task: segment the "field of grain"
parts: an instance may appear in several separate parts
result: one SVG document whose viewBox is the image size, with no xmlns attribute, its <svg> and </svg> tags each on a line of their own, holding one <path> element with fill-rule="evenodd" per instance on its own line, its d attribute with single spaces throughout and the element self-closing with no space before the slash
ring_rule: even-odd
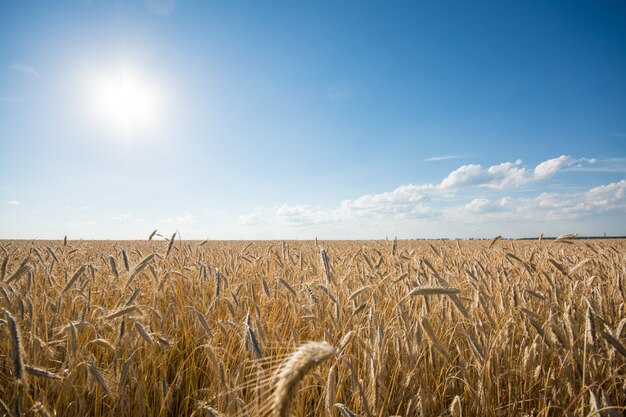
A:
<svg viewBox="0 0 626 417">
<path fill-rule="evenodd" d="M 0 286 L 0 415 L 115 416 L 426 416 L 501 416 L 622 415 L 626 397 L 626 339 L 625 242 L 617 240 L 587 241 L 380 241 L 196 242 L 175 240 L 141 241 L 2 241 Z"/>
</svg>

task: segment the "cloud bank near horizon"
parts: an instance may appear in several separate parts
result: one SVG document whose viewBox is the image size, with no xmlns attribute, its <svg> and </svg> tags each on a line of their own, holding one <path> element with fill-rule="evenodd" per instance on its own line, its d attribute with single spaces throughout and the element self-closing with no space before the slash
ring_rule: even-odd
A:
<svg viewBox="0 0 626 417">
<path fill-rule="evenodd" d="M 319 237 L 323 239 L 372 239 L 392 235 L 400 238 L 483 237 L 499 234 L 509 237 L 530 237 L 543 233 L 556 235 L 571 232 L 587 235 L 626 235 L 626 179 L 619 168 L 625 158 L 578 158 L 562 155 L 530 166 L 518 160 L 483 166 L 479 164 L 465 164 L 444 174 L 438 182 L 402 184 L 389 191 L 365 194 L 337 201 L 335 205 L 311 205 L 296 201 L 276 201 L 276 205 L 259 207 L 249 211 L 226 211 L 204 205 L 194 206 L 182 201 L 167 209 L 156 212 L 123 211 L 113 212 L 88 201 L 66 207 L 63 223 L 49 225 L 51 232 L 21 237 L 26 238 L 56 238 L 65 234 L 82 238 L 117 239 L 138 239 L 155 227 L 166 234 L 178 231 L 184 239 L 286 239 Z M 5 211 L 13 218 L 21 215 L 37 234 L 41 227 L 37 202 L 22 200 L 8 194 L 4 200 Z M 613 180 L 598 183 L 598 172 L 609 172 Z M 6 224 L 5 233 L 11 233 L 11 224 Z"/>
<path fill-rule="evenodd" d="M 415 222 L 426 221 L 433 223 L 465 225 L 469 224 L 502 223 L 513 221 L 543 222 L 556 221 L 574 221 L 607 213 L 626 213 L 626 179 L 585 189 L 554 191 L 545 191 L 545 183 L 564 171 L 602 170 L 604 162 L 594 158 L 575 158 L 565 155 L 543 161 L 534 167 L 526 167 L 521 160 L 484 167 L 478 164 L 463 165 L 451 172 L 438 183 L 412 184 L 401 185 L 390 191 L 363 195 L 357 198 L 343 200 L 335 207 L 328 208 L 297 203 L 284 203 L 275 207 L 260 207 L 249 213 L 239 216 L 239 225 L 252 227 L 301 228 L 325 225 L 338 225 L 357 227 L 369 222 L 391 229 L 403 229 Z"/>
</svg>

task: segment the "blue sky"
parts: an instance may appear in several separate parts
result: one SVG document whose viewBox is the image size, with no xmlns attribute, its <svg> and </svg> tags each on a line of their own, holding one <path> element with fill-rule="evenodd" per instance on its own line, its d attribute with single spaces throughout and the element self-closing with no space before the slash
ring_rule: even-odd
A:
<svg viewBox="0 0 626 417">
<path fill-rule="evenodd" d="M 477 237 L 554 235 L 573 232 L 583 235 L 626 234 L 626 24 L 625 2 L 445 2 L 286 2 L 227 2 L 171 0 L 85 1 L 20 1 L 0 2 L 0 238 L 144 238 L 156 227 L 165 235 L 178 230 L 183 238 L 246 239 Z"/>
</svg>

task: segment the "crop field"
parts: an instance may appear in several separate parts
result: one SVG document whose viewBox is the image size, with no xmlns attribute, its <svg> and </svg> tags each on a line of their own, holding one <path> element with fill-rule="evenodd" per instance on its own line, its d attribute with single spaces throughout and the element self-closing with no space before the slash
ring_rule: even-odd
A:
<svg viewBox="0 0 626 417">
<path fill-rule="evenodd" d="M 623 415 L 626 402 L 626 242 L 619 240 L 495 241 L 181 241 L 176 240 L 127 241 L 0 241 L 0 416 L 336 416 L 550 416 Z"/>
</svg>

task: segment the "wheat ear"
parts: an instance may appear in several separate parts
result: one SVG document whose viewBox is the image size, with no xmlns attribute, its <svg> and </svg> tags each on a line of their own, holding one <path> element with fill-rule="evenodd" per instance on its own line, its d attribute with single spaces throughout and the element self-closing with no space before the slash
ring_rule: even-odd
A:
<svg viewBox="0 0 626 417">
<path fill-rule="evenodd" d="M 275 376 L 275 388 L 272 399 L 271 414 L 274 417 L 287 417 L 293 399 L 297 391 L 297 387 L 300 381 L 314 368 L 335 353 L 335 349 L 329 344 L 325 342 L 308 342 L 297 349 L 279 368 Z"/>
</svg>

